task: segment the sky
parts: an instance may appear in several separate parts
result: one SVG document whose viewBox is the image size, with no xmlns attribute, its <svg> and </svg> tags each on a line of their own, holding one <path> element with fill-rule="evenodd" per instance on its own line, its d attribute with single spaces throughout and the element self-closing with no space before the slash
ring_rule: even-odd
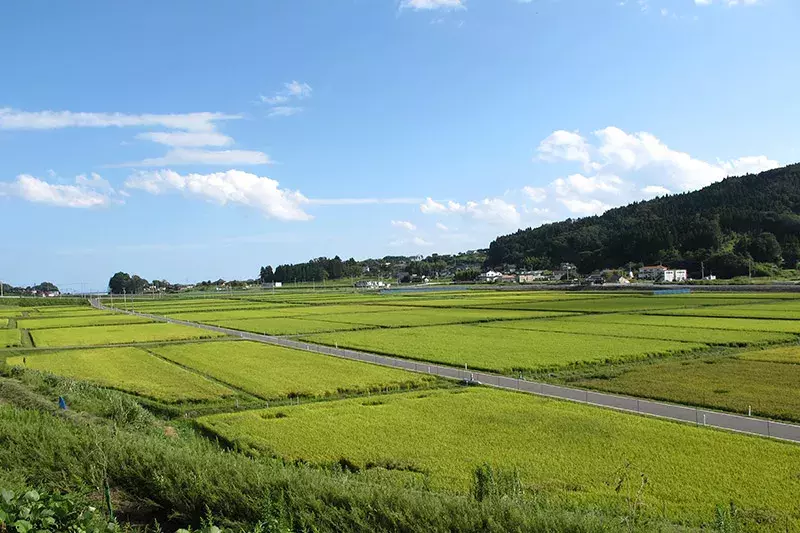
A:
<svg viewBox="0 0 800 533">
<path fill-rule="evenodd" d="M 0 257 L 0 280 L 22 286 L 50 280 L 66 291 L 101 290 L 117 270 L 180 283 L 210 279 L 256 278 L 259 267 L 339 254 L 343 259 L 456 252 L 487 247 L 496 236 L 553 221 L 592 215 L 629 202 L 694 190 L 725 178 L 800 161 L 797 127 L 800 122 L 800 42 L 795 37 L 800 5 L 796 0 L 335 0 L 140 1 L 136 2 L 14 0 L 0 4 L 0 217 L 4 231 Z"/>
</svg>

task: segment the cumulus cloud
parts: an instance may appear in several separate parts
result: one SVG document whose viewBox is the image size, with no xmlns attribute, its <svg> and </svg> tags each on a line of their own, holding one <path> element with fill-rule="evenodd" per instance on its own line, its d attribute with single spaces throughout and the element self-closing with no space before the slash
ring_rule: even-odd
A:
<svg viewBox="0 0 800 533">
<path fill-rule="evenodd" d="M 421 200 L 418 198 L 406 198 L 401 197 L 397 198 L 320 198 L 309 199 L 308 203 L 315 205 L 329 206 L 350 205 L 376 205 L 383 204 L 390 205 L 394 204 L 399 205 L 403 204 L 408 205 L 419 204 Z"/>
<path fill-rule="evenodd" d="M 171 129 L 199 132 L 200 131 L 214 131 L 216 121 L 240 119 L 240 116 L 206 112 L 178 114 L 144 114 L 102 113 L 62 111 L 53 111 L 49 110 L 30 112 L 6 108 L 0 108 L 0 129 L 33 130 L 44 130 L 80 127 L 89 128 L 124 127 L 165 127 Z"/>
<path fill-rule="evenodd" d="M 548 161 L 555 161 L 559 160 L 572 161 L 588 164 L 591 158 L 589 151 L 589 147 L 586 141 L 579 133 L 562 130 L 556 130 L 541 142 L 537 150 L 538 156 L 541 160 Z"/>
<path fill-rule="evenodd" d="M 130 176 L 125 183 L 126 188 L 142 190 L 152 194 L 161 194 L 173 191 L 181 192 L 187 196 L 200 198 L 223 205 L 230 204 L 239 204 L 258 209 L 268 217 L 288 221 L 304 221 L 314 218 L 303 210 L 303 205 L 309 202 L 300 192 L 280 188 L 279 181 L 238 170 L 233 170 L 209 174 L 190 174 L 182 175 L 171 170 L 158 170 L 156 171 L 141 171 Z"/>
<path fill-rule="evenodd" d="M 62 207 L 79 208 L 105 207 L 112 203 L 111 196 L 115 193 L 109 182 L 97 174 L 93 174 L 89 177 L 82 175 L 76 177 L 75 184 L 54 184 L 27 174 L 22 174 L 17 176 L 15 181 L 8 183 L 0 183 L 0 195 L 15 196 L 30 202 Z"/>
<path fill-rule="evenodd" d="M 538 188 L 529 186 L 525 186 L 523 189 L 523 193 L 532 201 L 536 203 L 544 202 L 547 198 L 547 194 L 546 189 L 542 188 Z"/>
<path fill-rule="evenodd" d="M 437 222 L 436 224 L 436 228 L 441 231 L 446 232 L 450 231 L 449 230 L 449 227 L 444 224 L 440 222 Z"/>
<path fill-rule="evenodd" d="M 693 157 L 687 153 L 672 149 L 654 135 L 646 132 L 628 133 L 617 127 L 609 127 L 593 132 L 591 141 L 578 133 L 558 129 L 541 142 L 537 150 L 540 160 L 552 162 L 571 162 L 580 164 L 585 172 L 557 178 L 550 183 L 548 191 L 570 214 L 581 215 L 598 214 L 612 207 L 655 196 L 698 189 L 723 179 L 728 176 L 759 172 L 777 167 L 779 163 L 764 156 L 751 156 L 713 163 Z M 522 192 L 530 197 L 531 187 L 525 187 Z M 543 189 L 536 189 L 535 197 L 544 195 Z"/>
<path fill-rule="evenodd" d="M 420 206 L 421 212 L 425 214 L 458 214 L 477 221 L 493 224 L 511 226 L 518 225 L 520 221 L 520 215 L 515 205 L 511 204 L 500 198 L 487 198 L 480 201 L 469 201 L 464 204 L 452 201 L 441 203 L 428 197 Z"/>
<path fill-rule="evenodd" d="M 414 231 L 417 229 L 415 225 L 409 221 L 393 220 L 391 222 L 392 227 L 403 229 L 409 231 Z"/>
<path fill-rule="evenodd" d="M 116 166 L 123 167 L 150 167 L 180 165 L 257 165 L 272 164 L 273 162 L 267 154 L 258 151 L 240 150 L 210 150 L 183 148 L 175 148 L 162 157 L 150 158 L 135 162 L 124 163 Z"/>
<path fill-rule="evenodd" d="M 465 0 L 402 0 L 401 4 L 401 8 L 407 8 L 415 10 L 455 9 L 465 9 Z"/>
</svg>

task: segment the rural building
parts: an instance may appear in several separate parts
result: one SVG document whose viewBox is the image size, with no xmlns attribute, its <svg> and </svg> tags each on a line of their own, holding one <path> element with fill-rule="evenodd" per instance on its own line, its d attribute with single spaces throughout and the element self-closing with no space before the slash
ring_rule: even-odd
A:
<svg viewBox="0 0 800 533">
<path fill-rule="evenodd" d="M 664 273 L 669 269 L 662 265 L 656 265 L 654 266 L 644 266 L 638 270 L 638 279 L 643 279 L 655 281 L 660 281 L 664 279 Z"/>
<path fill-rule="evenodd" d="M 354 284 L 354 288 L 373 289 L 380 289 L 389 287 L 383 281 L 367 280 L 360 280 Z"/>
<path fill-rule="evenodd" d="M 269 289 L 280 288 L 282 287 L 282 282 L 268 282 L 266 283 L 262 283 L 261 287 L 265 289 Z"/>
<path fill-rule="evenodd" d="M 498 280 L 502 277 L 502 273 L 491 270 L 483 273 L 478 276 L 478 281 L 486 283 L 490 283 L 494 282 Z"/>
<path fill-rule="evenodd" d="M 549 279 L 549 272 L 541 270 L 535 271 L 523 272 L 517 275 L 517 283 L 534 283 L 538 281 L 543 281 Z"/>
<path fill-rule="evenodd" d="M 679 282 L 686 281 L 688 277 L 687 271 L 682 269 L 681 270 L 675 269 L 677 270 L 665 270 L 664 272 L 663 281 L 668 282 Z"/>
</svg>

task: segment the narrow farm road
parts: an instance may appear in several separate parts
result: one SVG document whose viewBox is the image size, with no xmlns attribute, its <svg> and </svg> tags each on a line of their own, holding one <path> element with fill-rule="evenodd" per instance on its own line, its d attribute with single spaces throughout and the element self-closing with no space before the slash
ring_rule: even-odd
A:
<svg viewBox="0 0 800 533">
<path fill-rule="evenodd" d="M 763 419 L 686 406 L 591 391 L 513 378 L 484 372 L 468 370 L 351 350 L 318 345 L 300 341 L 192 322 L 105 306 L 96 299 L 91 299 L 91 305 L 97 309 L 117 312 L 144 317 L 163 322 L 199 328 L 238 337 L 247 340 L 302 350 L 337 357 L 365 362 L 453 379 L 476 381 L 483 385 L 496 388 L 524 392 L 536 395 L 560 399 L 681 422 L 784 440 L 800 443 L 800 425 L 790 424 Z"/>
</svg>

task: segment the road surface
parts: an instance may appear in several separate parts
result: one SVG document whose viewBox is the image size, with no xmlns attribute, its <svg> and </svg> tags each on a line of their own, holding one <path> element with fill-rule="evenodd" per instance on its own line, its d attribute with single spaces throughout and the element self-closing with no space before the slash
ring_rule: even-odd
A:
<svg viewBox="0 0 800 533">
<path fill-rule="evenodd" d="M 453 379 L 478 382 L 482 385 L 572 401 L 586 404 L 715 428 L 791 441 L 800 443 L 800 425 L 789 424 L 758 418 L 642 399 L 513 378 L 489 373 L 420 362 L 334 347 L 323 346 L 291 339 L 241 331 L 215 326 L 104 306 L 96 299 L 91 299 L 91 305 L 98 309 L 113 311 L 149 318 L 153 320 L 198 328 L 221 333 L 247 340 L 291 348 L 365 362 Z"/>
</svg>

